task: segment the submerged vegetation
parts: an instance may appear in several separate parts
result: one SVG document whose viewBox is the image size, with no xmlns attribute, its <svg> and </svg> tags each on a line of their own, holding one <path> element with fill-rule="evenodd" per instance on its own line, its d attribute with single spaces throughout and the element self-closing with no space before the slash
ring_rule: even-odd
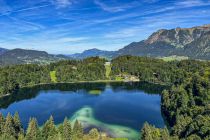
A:
<svg viewBox="0 0 210 140">
<path fill-rule="evenodd" d="M 142 129 L 141 134 L 141 140 L 151 140 L 155 139 L 159 140 L 182 139 L 193 140 L 197 140 L 201 139 L 208 140 L 210 139 L 210 76 L 209 72 L 210 66 L 210 62 L 206 61 L 185 60 L 179 61 L 173 61 L 167 62 L 159 59 L 131 56 L 120 56 L 120 57 L 113 59 L 111 63 L 111 72 L 107 72 L 109 68 L 104 65 L 107 60 L 96 57 L 76 61 L 76 60 L 63 61 L 44 66 L 36 65 L 28 65 L 8 66 L 0 69 L 0 95 L 5 95 L 13 93 L 24 87 L 31 86 L 43 83 L 62 82 L 90 81 L 99 80 L 105 80 L 110 77 L 113 80 L 118 79 L 123 80 L 122 77 L 134 76 L 143 81 L 162 84 L 171 86 L 170 88 L 163 91 L 162 96 L 162 103 L 161 105 L 163 113 L 169 126 L 168 128 L 160 129 L 154 127 L 146 123 Z M 22 128 L 19 136 L 20 127 L 14 127 L 14 122 L 10 115 L 8 115 L 7 119 L 0 124 L 0 133 L 3 138 L 7 138 L 6 133 L 10 134 L 9 136 L 16 138 L 27 138 L 27 135 L 33 135 L 36 140 L 43 130 L 46 135 L 42 138 L 46 139 L 51 138 L 50 136 L 62 136 L 66 132 L 71 132 L 70 127 L 64 131 L 60 131 L 60 128 L 55 128 L 51 117 L 47 124 L 46 129 L 39 130 L 36 123 L 35 119 L 31 119 L 28 130 L 24 135 L 22 132 Z M 81 133 L 75 136 L 85 140 L 86 137 Z M 96 129 L 91 131 L 90 137 L 96 134 Z M 69 134 L 68 138 L 75 135 Z M 67 122 L 63 121 L 67 126 Z M 4 120 L 2 116 L 0 119 Z"/>
</svg>

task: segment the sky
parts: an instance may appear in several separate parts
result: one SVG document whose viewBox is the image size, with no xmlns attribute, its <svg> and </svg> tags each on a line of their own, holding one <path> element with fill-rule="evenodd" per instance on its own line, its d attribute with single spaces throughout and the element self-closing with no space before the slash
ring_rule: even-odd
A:
<svg viewBox="0 0 210 140">
<path fill-rule="evenodd" d="M 71 54 L 94 48 L 105 50 L 117 50 L 135 41 L 140 41 L 146 39 L 154 32 L 160 29 L 169 29 L 179 27 L 183 28 L 197 26 L 206 24 L 210 24 L 210 0 L 0 0 L 0 47 L 10 49 L 19 48 L 41 50 L 54 54 Z"/>
</svg>

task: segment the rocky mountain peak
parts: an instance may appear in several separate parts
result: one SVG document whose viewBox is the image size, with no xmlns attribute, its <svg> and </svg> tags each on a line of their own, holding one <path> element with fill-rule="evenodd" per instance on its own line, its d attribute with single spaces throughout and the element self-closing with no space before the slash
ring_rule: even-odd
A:
<svg viewBox="0 0 210 140">
<path fill-rule="evenodd" d="M 151 35 L 145 42 L 145 43 L 150 45 L 159 42 L 164 42 L 168 44 L 177 48 L 182 48 L 186 45 L 199 38 L 204 35 L 210 31 L 210 24 L 206 25 L 197 27 L 189 28 L 182 28 L 178 27 L 174 29 L 167 30 L 163 29 L 159 30 Z"/>
<path fill-rule="evenodd" d="M 159 57 L 176 55 L 177 56 L 185 56 L 190 58 L 203 59 L 210 59 L 210 24 L 189 28 L 182 28 L 178 27 L 173 29 L 163 29 L 159 30 L 151 35 L 147 40 L 141 41 L 136 43 L 132 43 L 126 46 L 122 49 L 120 49 L 118 54 L 122 55 L 127 54 L 142 56 Z"/>
</svg>

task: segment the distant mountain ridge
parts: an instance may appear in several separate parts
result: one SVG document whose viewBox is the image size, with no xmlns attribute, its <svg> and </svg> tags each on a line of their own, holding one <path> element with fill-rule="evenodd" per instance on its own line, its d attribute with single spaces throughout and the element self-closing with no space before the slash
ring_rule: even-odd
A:
<svg viewBox="0 0 210 140">
<path fill-rule="evenodd" d="M 6 52 L 7 50 L 8 52 L 8 50 L 4 48 L 0 48 L 0 55 Z"/>
<path fill-rule="evenodd" d="M 82 53 L 77 53 L 69 56 L 75 59 L 82 59 L 88 57 L 95 56 L 99 56 L 103 57 L 110 58 L 116 57 L 122 55 L 132 55 L 139 56 L 156 57 L 160 58 L 164 57 L 177 56 L 194 59 L 203 59 L 210 60 L 210 24 L 206 25 L 189 28 L 182 28 L 168 29 L 170 30 L 165 29 L 157 30 L 159 31 L 153 33 L 148 39 L 140 41 L 141 42 L 134 42 L 117 51 L 104 51 L 96 49 L 93 49 L 87 50 Z"/>
<path fill-rule="evenodd" d="M 85 50 L 85 51 L 81 53 L 76 53 L 71 55 L 67 55 L 70 57 L 74 59 L 85 59 L 83 58 L 98 56 L 108 58 L 112 58 L 116 52 L 112 51 L 107 51 L 101 50 L 94 48 L 93 49 Z"/>
<path fill-rule="evenodd" d="M 125 47 L 121 49 L 116 53 L 119 55 L 127 55 L 127 54 L 140 56 L 161 57 L 171 56 L 175 55 L 180 56 L 184 56 L 195 59 L 210 59 L 210 25 L 203 25 L 205 26 L 201 26 L 190 28 L 177 28 L 169 30 L 163 29 L 159 30 L 151 35 L 147 40 L 145 40 L 138 42 L 134 42 Z"/>
<path fill-rule="evenodd" d="M 52 62 L 56 62 L 57 61 L 66 59 L 65 57 L 53 55 L 46 53 L 48 52 L 42 51 L 31 50 L 19 49 L 15 49 L 11 50 L 8 50 L 0 55 L 0 65 L 6 65 L 23 64 L 47 64 Z"/>
</svg>

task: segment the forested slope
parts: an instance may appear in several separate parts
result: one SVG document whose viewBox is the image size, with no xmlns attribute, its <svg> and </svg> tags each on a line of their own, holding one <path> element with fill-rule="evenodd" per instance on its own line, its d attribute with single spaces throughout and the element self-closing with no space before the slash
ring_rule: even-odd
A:
<svg viewBox="0 0 210 140">
<path fill-rule="evenodd" d="M 51 83 L 55 81 L 52 81 L 50 76 L 50 72 L 54 71 L 56 76 L 57 82 L 70 82 L 83 81 L 102 80 L 106 78 L 105 75 L 105 65 L 104 67 L 105 60 L 97 57 L 92 57 L 94 58 L 89 58 L 82 60 L 72 60 L 62 61 L 48 65 L 38 65 L 34 64 L 24 65 L 9 66 L 1 68 L 0 69 L 0 95 L 3 95 L 10 94 L 22 87 L 28 86 L 32 86 L 38 84 Z"/>
</svg>

